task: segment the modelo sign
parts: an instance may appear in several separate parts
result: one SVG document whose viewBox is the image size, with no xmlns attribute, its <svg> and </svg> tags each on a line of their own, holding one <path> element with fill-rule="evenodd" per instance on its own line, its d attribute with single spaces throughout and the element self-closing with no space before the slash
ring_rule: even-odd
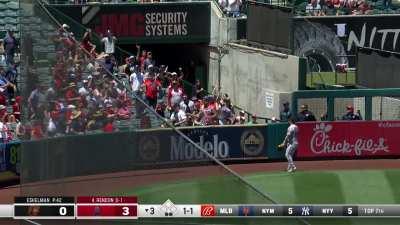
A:
<svg viewBox="0 0 400 225">
<path fill-rule="evenodd" d="M 265 125 L 256 125 L 252 126 L 221 126 L 177 128 L 191 140 L 191 143 L 171 129 L 164 129 L 146 130 L 138 131 L 136 136 L 138 145 L 138 154 L 135 158 L 136 162 L 166 162 L 205 161 L 212 161 L 205 152 L 198 149 L 193 143 L 199 146 L 213 157 L 222 160 L 229 159 L 252 158 L 266 157 L 267 134 Z"/>
<path fill-rule="evenodd" d="M 350 158 L 396 156 L 400 156 L 400 140 L 397 135 L 400 131 L 400 122 L 396 121 L 360 121 L 358 122 L 341 122 L 319 123 L 299 123 L 299 145 L 297 157 L 302 158 Z"/>
<path fill-rule="evenodd" d="M 221 137 L 216 133 L 212 133 L 204 129 L 194 129 L 189 131 L 185 134 L 198 145 L 206 151 L 212 156 L 216 158 L 221 159 L 228 158 L 230 155 L 230 147 L 228 142 Z M 171 154 L 170 158 L 172 161 L 183 160 L 194 160 L 207 159 L 208 157 L 206 154 L 199 150 L 192 144 L 180 136 L 171 136 Z"/>
<path fill-rule="evenodd" d="M 180 129 L 183 133 L 212 156 L 219 159 L 243 158 L 256 157 L 266 157 L 266 126 L 220 126 L 218 127 L 211 127 L 184 129 Z M 186 140 L 181 136 L 173 135 L 170 138 L 170 161 L 203 160 L 210 160 L 206 154 L 198 149 L 191 143 Z"/>
<path fill-rule="evenodd" d="M 140 40 L 151 41 L 157 41 L 159 44 L 165 41 L 170 42 L 178 41 L 176 42 L 199 42 L 208 43 L 210 39 L 210 2 L 201 2 L 188 4 L 184 3 L 143 4 L 128 5 L 112 5 L 90 6 L 84 6 L 82 9 L 83 14 L 81 19 L 83 24 L 94 29 L 99 34 L 105 34 L 108 29 L 111 29 L 115 36 L 123 42 L 128 40 L 140 42 Z"/>
</svg>

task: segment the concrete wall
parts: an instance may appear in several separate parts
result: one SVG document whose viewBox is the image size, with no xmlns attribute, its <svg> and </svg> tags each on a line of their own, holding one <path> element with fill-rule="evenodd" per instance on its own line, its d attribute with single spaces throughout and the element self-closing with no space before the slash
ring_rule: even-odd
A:
<svg viewBox="0 0 400 225">
<path fill-rule="evenodd" d="M 278 117 L 281 105 L 285 101 L 290 99 L 289 93 L 298 90 L 299 58 L 295 56 L 286 55 L 247 47 L 235 44 L 229 44 L 225 47 L 228 53 L 221 59 L 221 92 L 229 94 L 234 104 L 260 116 L 271 117 Z M 218 86 L 218 53 L 211 50 L 210 54 L 209 77 L 209 89 L 212 86 Z M 269 105 L 266 104 L 268 99 Z"/>
<path fill-rule="evenodd" d="M 211 1 L 211 17 L 210 46 L 220 46 L 229 42 L 233 40 L 237 40 L 237 19 L 228 17 L 225 17 L 224 15 L 218 6 L 214 1 Z"/>
</svg>

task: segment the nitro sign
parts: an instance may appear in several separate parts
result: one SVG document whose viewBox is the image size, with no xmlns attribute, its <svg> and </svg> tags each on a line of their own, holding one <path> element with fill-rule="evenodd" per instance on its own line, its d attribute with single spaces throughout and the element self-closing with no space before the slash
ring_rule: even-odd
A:
<svg viewBox="0 0 400 225">
<path fill-rule="evenodd" d="M 397 123 L 381 121 L 370 121 L 344 122 L 315 123 L 299 123 L 299 145 L 297 157 L 302 158 L 328 158 L 347 157 L 345 158 L 362 157 L 396 156 L 400 155 L 400 140 L 398 135 L 400 128 Z"/>
<path fill-rule="evenodd" d="M 203 131 L 196 131 L 189 133 L 189 137 L 194 136 L 194 132 L 202 135 L 198 136 L 198 141 L 195 143 L 207 152 L 213 157 L 220 159 L 228 158 L 230 156 L 229 151 L 229 145 L 227 141 L 220 140 L 219 134 L 209 135 Z M 170 154 L 171 152 L 170 158 L 172 161 L 183 160 L 200 160 L 209 159 L 209 157 L 203 152 L 197 148 L 192 144 L 184 139 L 183 137 L 171 136 L 171 149 Z"/>
</svg>

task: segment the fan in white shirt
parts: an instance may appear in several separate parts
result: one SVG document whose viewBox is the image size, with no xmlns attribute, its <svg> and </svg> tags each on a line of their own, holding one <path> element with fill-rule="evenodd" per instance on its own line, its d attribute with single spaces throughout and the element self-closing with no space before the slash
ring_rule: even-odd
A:
<svg viewBox="0 0 400 225">
<path fill-rule="evenodd" d="M 114 54 L 115 50 L 115 44 L 116 40 L 117 40 L 115 36 L 114 37 L 109 29 L 107 32 L 107 35 L 101 40 L 104 44 L 105 53 L 108 54 Z"/>
<path fill-rule="evenodd" d="M 186 115 L 186 113 L 178 106 L 180 105 L 175 105 L 174 108 L 174 112 L 172 113 L 170 118 L 172 123 L 175 125 L 173 126 L 179 126 L 185 123 L 187 118 Z"/>
</svg>

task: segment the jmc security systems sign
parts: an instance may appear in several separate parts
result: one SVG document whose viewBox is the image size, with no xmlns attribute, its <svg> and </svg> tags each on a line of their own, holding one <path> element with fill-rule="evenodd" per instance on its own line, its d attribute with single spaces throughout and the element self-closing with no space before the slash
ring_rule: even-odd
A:
<svg viewBox="0 0 400 225">
<path fill-rule="evenodd" d="M 340 122 L 318 123 L 299 123 L 299 145 L 297 157 L 302 158 L 338 158 L 371 157 L 394 156 L 400 156 L 400 140 L 398 135 L 400 132 L 400 122 L 396 121 L 362 121 L 358 122 Z"/>
<path fill-rule="evenodd" d="M 103 5 L 78 6 L 74 6 L 74 12 L 69 14 L 77 21 L 79 21 L 86 27 L 90 27 L 99 34 L 105 34 L 109 28 L 119 40 L 121 42 L 126 42 L 135 43 L 146 42 L 169 43 L 173 42 L 177 43 L 181 42 L 192 43 L 208 43 L 210 39 L 210 2 L 200 2 L 187 4 L 189 3 L 131 4 Z M 68 12 L 72 10 L 65 9 L 66 6 L 58 6 L 63 11 Z M 81 11 L 81 14 L 76 13 Z"/>
</svg>

